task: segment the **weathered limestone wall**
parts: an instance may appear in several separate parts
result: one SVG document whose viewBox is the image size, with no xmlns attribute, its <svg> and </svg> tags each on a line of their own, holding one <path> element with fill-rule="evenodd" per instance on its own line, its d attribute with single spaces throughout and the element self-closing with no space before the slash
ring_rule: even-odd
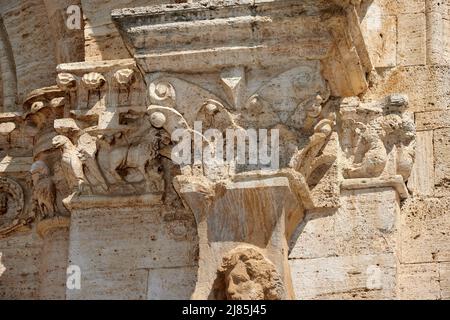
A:
<svg viewBox="0 0 450 320">
<path fill-rule="evenodd" d="M 66 299 L 67 267 L 68 263 L 69 243 L 69 226 L 70 220 L 66 218 L 48 221 L 50 223 L 42 222 L 38 225 L 38 234 L 43 238 L 42 245 L 42 251 L 40 255 L 39 276 L 39 298 L 47 300 L 62 300 Z"/>
<path fill-rule="evenodd" d="M 450 174 L 448 167 L 450 156 L 450 122 L 448 122 L 450 102 L 450 5 L 448 1 L 402 0 L 398 1 L 376 0 L 364 2 L 361 16 L 364 35 L 372 61 L 379 74 L 372 78 L 373 85 L 365 96 L 366 100 L 376 100 L 384 95 L 399 92 L 407 94 L 410 100 L 409 107 L 415 114 L 417 137 L 416 162 L 408 186 L 412 193 L 412 197 L 401 203 L 401 211 L 384 207 L 387 202 L 400 204 L 392 199 L 388 200 L 376 193 L 373 199 L 362 198 L 350 201 L 356 211 L 348 210 L 349 196 L 342 198 L 342 206 L 336 214 L 309 213 L 300 236 L 290 254 L 294 282 L 298 298 L 314 299 L 329 298 L 364 298 L 449 299 L 449 285 L 450 217 L 448 211 L 450 188 L 448 181 Z M 392 217 L 392 230 L 376 227 L 379 217 L 367 216 L 366 212 L 382 212 L 385 218 Z M 381 279 L 389 279 L 387 288 L 383 280 L 380 287 L 370 288 L 371 278 L 378 268 L 382 269 Z M 341 217 L 346 217 L 344 225 L 353 229 L 354 238 L 345 238 L 345 231 L 338 228 Z M 363 246 L 369 256 L 358 256 L 358 248 L 353 248 L 353 242 L 367 241 Z M 352 248 L 349 258 L 340 251 L 340 241 L 346 239 L 345 247 Z M 396 239 L 386 238 L 386 233 L 398 232 Z M 376 243 L 385 241 L 386 248 L 377 248 Z M 362 219 L 359 226 L 352 223 L 355 218 Z M 370 204 L 380 208 L 364 208 Z M 369 264 L 376 267 L 371 270 Z"/>
<path fill-rule="evenodd" d="M 42 30 L 50 30 L 50 25 L 45 6 L 42 0 L 23 0 L 21 1 L 2 1 L 0 4 L 0 9 L 4 26 L 12 52 L 7 52 L 12 58 L 17 80 L 17 103 L 22 103 L 27 94 L 33 90 L 39 88 L 52 85 L 56 74 L 56 62 L 52 34 Z"/>
<path fill-rule="evenodd" d="M 399 284 L 399 298 L 448 299 L 450 294 L 448 285 L 450 254 L 450 217 L 448 209 L 450 190 L 449 178 L 450 148 L 450 125 L 448 121 L 450 114 L 450 5 L 449 1 L 421 0 L 387 1 L 375 0 L 368 10 L 363 22 L 366 29 L 366 39 L 380 76 L 374 80 L 374 85 L 366 95 L 367 99 L 395 92 L 402 92 L 408 95 L 410 102 L 409 107 L 415 114 L 417 133 L 416 161 L 408 186 L 412 192 L 412 196 L 402 204 L 400 231 L 401 241 Z"/>
<path fill-rule="evenodd" d="M 109 209 L 101 208 L 96 209 L 74 210 L 71 218 L 69 263 L 78 266 L 82 269 L 81 290 L 67 290 L 67 299 L 135 299 L 140 300 L 151 299 L 189 299 L 194 289 L 196 281 L 198 242 L 192 219 L 187 218 L 181 219 L 170 214 L 163 208 L 158 205 L 151 208 L 113 208 Z"/>
<path fill-rule="evenodd" d="M 290 261 L 294 285 L 298 299 L 391 299 L 396 297 L 396 292 L 399 246 L 398 234 L 400 209 L 397 193 L 393 188 L 347 190 L 342 193 L 341 206 L 336 212 L 309 212 L 299 231 L 299 236 L 290 253 Z"/>
<path fill-rule="evenodd" d="M 0 251 L 2 254 L 1 262 L 5 269 L 0 279 L 0 299 L 39 299 L 39 289 L 40 285 L 39 280 L 39 263 L 42 250 L 42 241 L 35 231 L 35 230 L 30 231 L 7 239 L 0 239 Z"/>
<path fill-rule="evenodd" d="M 409 97 L 408 111 L 413 112 L 417 131 L 416 160 L 407 184 L 411 194 L 405 201 L 394 187 L 361 188 L 354 190 L 341 189 L 339 209 L 308 210 L 290 245 L 289 263 L 296 299 L 450 299 L 450 97 L 450 0 L 367 0 L 362 2 L 359 14 L 364 38 L 375 72 L 369 75 L 370 89 L 360 97 L 363 102 L 378 101 L 391 94 L 402 93 Z M 195 289 L 198 269 L 199 241 L 193 213 L 185 209 L 176 210 L 160 204 L 143 207 L 116 205 L 112 196 L 109 208 L 77 207 L 71 210 L 70 227 L 52 230 L 42 238 L 33 223 L 31 231 L 23 228 L 0 239 L 0 299 L 190 299 Z M 0 75 L 3 112 L 22 110 L 24 100 L 32 90 L 55 85 L 58 63 L 132 58 L 111 18 L 111 10 L 168 3 L 201 2 L 206 1 L 144 0 L 63 0 L 22 0 L 18 1 L 0 1 Z M 24 180 L 31 163 L 39 158 L 32 148 L 38 142 L 31 125 L 27 130 L 19 129 L 25 121 L 21 116 L 1 113 L 0 118 L 0 176 L 19 177 Z M 64 9 L 70 4 L 80 4 L 83 10 L 84 24 L 81 30 L 67 32 L 64 26 Z M 67 265 L 79 265 L 82 271 L 81 291 L 65 289 Z M 217 76 L 215 85 L 199 68 L 189 81 L 198 81 L 211 91 L 222 85 Z M 247 80 L 239 73 L 226 79 L 235 86 L 230 92 L 236 94 Z M 122 96 L 129 94 L 125 72 L 117 77 Z M 167 59 L 175 70 L 179 66 L 191 71 L 179 56 L 180 62 L 169 55 Z M 84 82 L 96 93 L 95 81 L 103 82 L 97 73 Z M 170 87 L 159 86 L 156 91 L 162 102 L 170 93 Z M 64 118 L 71 112 L 92 121 L 90 114 L 66 109 Z M 276 74 L 276 68 L 260 71 L 268 79 Z M 29 182 L 24 191 L 28 203 L 32 187 Z M 25 169 L 11 171 L 11 163 L 21 166 L 23 160 Z M 337 174 L 324 179 L 325 183 L 338 179 Z M 149 60 L 149 66 L 158 65 L 158 60 Z M 45 140 L 47 133 L 44 129 L 39 139 Z M 58 179 L 57 183 L 63 181 L 60 167 Z M 192 90 L 190 98 L 201 96 Z M 229 3 L 238 3 L 246 1 L 223 0 Z M 93 101 L 98 94 L 87 94 Z M 27 205 L 22 218 L 30 211 Z M 51 107 L 61 107 L 57 101 Z M 319 187 L 313 195 L 321 194 Z M 86 103 L 81 96 L 79 104 Z M 64 197 L 58 193 L 58 202 Z M 90 71 L 100 71 L 90 66 Z M 168 41 L 167 50 L 173 45 Z M 133 121 L 132 117 L 121 121 Z M 193 47 L 200 42 L 192 41 Z"/>
</svg>

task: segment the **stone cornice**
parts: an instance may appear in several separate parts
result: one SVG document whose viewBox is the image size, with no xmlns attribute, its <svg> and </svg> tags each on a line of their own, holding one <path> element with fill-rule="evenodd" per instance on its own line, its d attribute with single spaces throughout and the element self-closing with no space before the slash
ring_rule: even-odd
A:
<svg viewBox="0 0 450 320">
<path fill-rule="evenodd" d="M 325 76 L 329 82 L 333 93 L 337 96 L 348 96 L 362 94 L 367 88 L 366 75 L 373 69 L 360 31 L 359 20 L 355 8 L 348 3 L 327 1 L 285 1 L 239 1 L 204 4 L 197 3 L 191 4 L 166 5 L 114 10 L 112 16 L 129 50 L 134 56 L 141 69 L 147 73 L 160 71 L 171 72 L 213 72 L 230 66 L 255 66 L 268 67 L 282 64 L 286 66 L 298 64 L 307 59 L 322 61 Z"/>
</svg>

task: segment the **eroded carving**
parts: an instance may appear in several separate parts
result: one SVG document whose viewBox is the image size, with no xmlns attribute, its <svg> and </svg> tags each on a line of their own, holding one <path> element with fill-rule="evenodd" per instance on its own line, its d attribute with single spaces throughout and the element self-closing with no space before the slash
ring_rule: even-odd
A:
<svg viewBox="0 0 450 320">
<path fill-rule="evenodd" d="M 80 193 L 84 191 L 88 185 L 87 180 L 84 174 L 82 162 L 77 151 L 77 149 L 69 138 L 61 135 L 59 135 L 53 138 L 52 143 L 55 148 L 59 148 L 62 150 L 61 161 L 62 171 L 71 192 Z"/>
<path fill-rule="evenodd" d="M 153 187 L 155 191 L 160 188 L 159 183 L 162 177 L 158 172 L 159 164 L 157 160 L 159 153 L 159 143 L 158 130 L 146 127 L 140 132 L 136 132 L 134 136 L 127 137 L 120 133 L 113 135 L 103 135 L 98 141 L 99 148 L 98 159 L 98 164 L 111 184 L 133 182 L 140 182 L 144 180 L 149 187 Z M 152 182 L 155 185 L 151 186 Z"/>
<path fill-rule="evenodd" d="M 214 292 L 216 299 L 235 300 L 280 300 L 286 297 L 284 286 L 280 275 L 276 270 L 274 265 L 257 249 L 248 246 L 241 246 L 232 250 L 227 254 L 223 258 L 222 264 L 218 271 L 218 276 Z"/>
<path fill-rule="evenodd" d="M 56 81 L 59 88 L 65 91 L 71 91 L 76 90 L 77 86 L 77 80 L 75 76 L 69 73 L 59 73 L 57 76 Z"/>
<path fill-rule="evenodd" d="M 115 72 L 114 74 L 114 78 L 115 80 L 119 85 L 128 87 L 129 86 L 136 80 L 134 70 L 130 69 L 126 68 L 128 69 L 121 69 Z"/>
<path fill-rule="evenodd" d="M 82 81 L 86 88 L 90 90 L 98 90 L 103 87 L 106 83 L 106 79 L 105 78 L 102 74 L 95 72 L 91 72 L 82 76 Z"/>
<path fill-rule="evenodd" d="M 3 214 L 12 217 L 18 217 L 22 213 L 24 206 L 24 196 L 22 188 L 17 182 L 9 178 L 5 177 L 0 177 L 0 192 L 3 196 L 3 206 L 6 207 Z"/>
<path fill-rule="evenodd" d="M 348 98 L 342 104 L 340 113 L 342 121 L 342 144 L 347 157 L 347 164 L 344 170 L 344 178 L 366 178 L 377 177 L 383 174 L 388 175 L 401 175 L 406 181 L 411 172 L 415 154 L 415 126 L 411 114 L 406 111 L 408 101 L 406 97 L 399 95 L 393 95 L 380 102 L 368 103 L 361 103 L 358 98 Z"/>
<path fill-rule="evenodd" d="M 56 215 L 57 211 L 56 204 L 56 192 L 55 185 L 50 175 L 50 171 L 48 167 L 45 162 L 39 160 L 32 164 L 30 172 L 32 177 L 33 185 L 33 194 L 32 199 L 34 210 L 40 219 L 52 218 Z"/>
<path fill-rule="evenodd" d="M 0 214 L 0 238 L 6 237 L 14 232 L 22 230 L 29 230 L 28 225 L 32 222 L 33 218 L 24 216 L 24 194 L 21 186 L 15 180 L 5 177 L 0 177 L 0 194 L 2 210 L 3 214 Z"/>
</svg>

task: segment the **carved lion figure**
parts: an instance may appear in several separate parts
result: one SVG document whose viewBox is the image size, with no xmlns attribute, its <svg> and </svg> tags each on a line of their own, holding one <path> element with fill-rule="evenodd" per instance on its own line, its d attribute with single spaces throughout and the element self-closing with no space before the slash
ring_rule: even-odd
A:
<svg viewBox="0 0 450 320">
<path fill-rule="evenodd" d="M 218 271 L 218 276 L 215 288 L 215 298 L 227 300 L 280 300 L 285 298 L 285 289 L 280 275 L 276 270 L 274 265 L 267 259 L 256 248 L 240 246 L 232 250 L 226 255 L 223 258 L 222 264 Z"/>
</svg>

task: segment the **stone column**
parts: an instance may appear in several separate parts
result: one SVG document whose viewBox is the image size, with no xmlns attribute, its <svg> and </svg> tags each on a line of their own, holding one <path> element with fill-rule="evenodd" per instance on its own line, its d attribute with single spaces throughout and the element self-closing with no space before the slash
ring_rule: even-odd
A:
<svg viewBox="0 0 450 320">
<path fill-rule="evenodd" d="M 39 270 L 40 285 L 39 294 L 39 298 L 45 300 L 65 300 L 66 296 L 66 285 L 68 260 L 69 238 L 69 233 L 70 219 L 65 217 L 54 217 L 39 222 L 37 226 L 37 232 L 42 237 L 43 241 L 40 265 Z"/>
<path fill-rule="evenodd" d="M 272 263 L 280 277 L 281 282 L 280 295 L 275 297 L 265 297 L 263 298 L 294 299 L 290 272 L 287 260 L 288 249 L 286 223 L 295 223 L 289 215 L 289 208 L 296 207 L 302 213 L 302 204 L 297 199 L 287 177 L 267 177 L 263 178 L 247 179 L 221 185 L 212 186 L 198 180 L 194 181 L 190 178 L 178 177 L 179 192 L 183 199 L 191 207 L 196 219 L 199 238 L 199 265 L 196 290 L 191 298 L 196 299 L 233 299 L 229 283 L 220 277 L 221 272 L 226 273 L 230 270 L 223 270 L 228 258 L 232 260 L 241 254 L 247 259 L 252 260 L 248 256 L 253 254 L 241 253 L 246 250 L 260 253 L 266 260 L 268 264 Z M 224 296 L 216 296 L 216 291 Z M 213 193 L 205 192 L 206 189 Z M 253 280 L 251 276 L 249 282 Z"/>
</svg>

